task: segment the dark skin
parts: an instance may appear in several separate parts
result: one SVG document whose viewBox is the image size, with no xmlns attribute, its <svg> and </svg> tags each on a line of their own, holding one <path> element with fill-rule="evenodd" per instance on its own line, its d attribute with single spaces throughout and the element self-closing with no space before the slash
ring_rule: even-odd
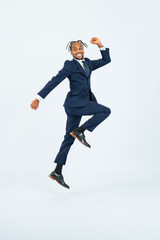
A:
<svg viewBox="0 0 160 240">
<path fill-rule="evenodd" d="M 75 58 L 79 60 L 83 60 L 84 56 L 84 52 L 83 45 L 81 43 L 77 42 L 76 42 L 72 44 L 71 55 Z M 93 39 L 92 37 L 90 41 L 92 44 L 96 44 L 99 48 L 103 47 L 103 46 L 99 38 L 95 37 L 93 37 Z M 30 105 L 31 108 L 35 110 L 37 109 L 39 105 L 39 101 L 38 99 L 34 99 Z"/>
<path fill-rule="evenodd" d="M 83 60 L 84 56 L 84 52 L 83 45 L 81 43 L 77 42 L 72 44 L 71 55 L 75 58 L 79 60 Z M 102 44 L 101 41 L 96 37 L 94 37 L 89 41 L 93 44 L 97 44 L 99 48 L 104 46 Z"/>
<path fill-rule="evenodd" d="M 84 57 L 84 50 L 82 44 L 78 42 L 74 43 L 72 45 L 71 55 L 75 58 L 79 60 L 81 59 L 81 61 Z"/>
</svg>

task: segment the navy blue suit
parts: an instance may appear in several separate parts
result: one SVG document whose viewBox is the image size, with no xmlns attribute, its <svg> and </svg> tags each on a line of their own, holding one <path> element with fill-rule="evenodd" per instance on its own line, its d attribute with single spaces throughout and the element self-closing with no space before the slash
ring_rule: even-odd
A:
<svg viewBox="0 0 160 240">
<path fill-rule="evenodd" d="M 58 73 L 58 74 L 51 79 L 37 94 L 44 98 L 60 83 L 67 77 L 70 83 L 70 90 L 67 95 L 65 101 L 63 105 L 65 109 L 67 115 L 66 130 L 63 141 L 54 162 L 56 163 L 65 164 L 69 150 L 75 139 L 69 133 L 74 129 L 78 127 L 80 122 L 83 115 L 94 115 L 81 126 L 91 132 L 103 121 L 111 114 L 111 110 L 107 107 L 98 103 L 96 98 L 91 90 L 91 86 L 90 79 L 92 71 L 93 71 L 107 64 L 111 61 L 109 53 L 109 48 L 105 48 L 105 50 L 101 50 L 102 59 L 92 60 L 88 58 L 84 58 L 85 62 L 86 69 L 84 70 L 80 63 L 73 58 L 73 60 L 66 60 L 62 69 Z"/>
</svg>

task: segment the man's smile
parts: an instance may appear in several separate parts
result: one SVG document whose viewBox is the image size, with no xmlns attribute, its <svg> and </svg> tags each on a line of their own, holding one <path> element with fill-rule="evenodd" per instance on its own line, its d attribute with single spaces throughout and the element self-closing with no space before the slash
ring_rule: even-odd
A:
<svg viewBox="0 0 160 240">
<path fill-rule="evenodd" d="M 77 57 L 81 57 L 82 55 L 82 53 L 80 53 L 76 54 Z"/>
</svg>

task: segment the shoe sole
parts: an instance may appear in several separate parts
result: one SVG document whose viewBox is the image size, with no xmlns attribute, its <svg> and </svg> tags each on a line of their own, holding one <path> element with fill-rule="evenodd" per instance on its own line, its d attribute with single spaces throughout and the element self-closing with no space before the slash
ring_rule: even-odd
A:
<svg viewBox="0 0 160 240">
<path fill-rule="evenodd" d="M 70 135 L 71 135 L 75 138 L 77 138 L 80 142 L 81 143 L 85 146 L 89 148 L 90 148 L 90 147 L 81 142 L 78 137 L 71 132 L 70 131 Z"/>
<path fill-rule="evenodd" d="M 50 178 L 54 180 L 56 180 L 57 183 L 66 188 L 68 189 L 70 189 L 61 184 L 54 178 L 50 175 L 49 176 Z"/>
</svg>

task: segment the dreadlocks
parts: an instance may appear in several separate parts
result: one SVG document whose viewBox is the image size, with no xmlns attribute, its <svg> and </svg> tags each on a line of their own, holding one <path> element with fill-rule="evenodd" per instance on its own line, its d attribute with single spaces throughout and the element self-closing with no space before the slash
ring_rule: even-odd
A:
<svg viewBox="0 0 160 240">
<path fill-rule="evenodd" d="M 72 50 L 72 45 L 73 43 L 78 42 L 81 43 L 83 46 L 88 47 L 88 45 L 87 44 L 82 42 L 82 40 L 77 40 L 77 41 L 71 41 L 67 44 L 66 49 L 67 49 L 67 47 L 68 47 L 68 51 L 71 51 Z M 69 46 L 68 46 L 69 45 Z"/>
</svg>

